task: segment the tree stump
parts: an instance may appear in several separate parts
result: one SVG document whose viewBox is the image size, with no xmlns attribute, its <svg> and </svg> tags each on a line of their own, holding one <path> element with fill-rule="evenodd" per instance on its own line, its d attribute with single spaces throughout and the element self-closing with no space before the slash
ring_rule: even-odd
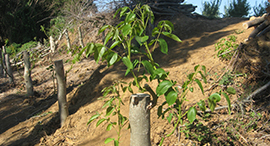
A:
<svg viewBox="0 0 270 146">
<path fill-rule="evenodd" d="M 54 62 L 55 66 L 55 69 L 57 81 L 57 93 L 58 97 L 59 111 L 60 117 L 61 127 L 63 126 L 66 119 L 69 114 L 68 111 L 68 105 L 66 99 L 66 84 L 64 72 L 63 61 L 61 60 L 59 60 Z"/>
<path fill-rule="evenodd" d="M 2 54 L 2 48 L 0 48 L 0 77 L 3 77 L 4 76 L 3 67 L 3 60 L 2 57 L 3 59 Z"/>
<path fill-rule="evenodd" d="M 32 81 L 31 76 L 31 65 L 29 57 L 29 52 L 25 51 L 23 52 L 24 66 L 24 75 L 26 86 L 27 92 L 27 96 L 33 96 L 34 94 Z"/>
<path fill-rule="evenodd" d="M 151 146 L 150 135 L 150 111 L 148 108 L 148 107 L 150 103 L 150 96 L 151 95 L 147 94 L 139 93 L 141 94 L 137 94 L 131 95 L 130 100 L 129 118 L 130 124 L 131 133 L 130 134 L 130 146 Z"/>
</svg>

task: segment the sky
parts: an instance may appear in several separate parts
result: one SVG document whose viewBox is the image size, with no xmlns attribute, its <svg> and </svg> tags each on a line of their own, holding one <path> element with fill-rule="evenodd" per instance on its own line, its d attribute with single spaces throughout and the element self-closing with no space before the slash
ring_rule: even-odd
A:
<svg viewBox="0 0 270 146">
<path fill-rule="evenodd" d="M 200 14 L 202 14 L 202 3 L 205 1 L 206 1 L 210 2 L 211 0 L 185 0 L 184 3 L 191 4 L 195 5 L 193 6 L 197 6 L 195 13 L 196 12 Z M 247 1 L 250 5 L 251 6 L 250 15 L 254 14 L 253 13 L 253 8 L 255 5 L 256 1 L 257 1 L 257 6 L 262 2 L 264 2 L 268 0 L 247 0 Z M 233 0 L 222 0 L 220 8 L 220 12 L 224 14 L 224 6 L 229 6 L 229 2 Z"/>
<path fill-rule="evenodd" d="M 184 3 L 189 4 L 194 4 L 192 5 L 197 6 L 196 10 L 194 11 L 197 12 L 198 14 L 202 14 L 202 4 L 204 1 L 208 1 L 209 2 L 213 0 L 185 0 Z M 250 15 L 251 17 L 254 14 L 253 9 L 254 5 L 255 7 L 256 1 L 257 1 L 257 6 L 261 3 L 263 3 L 267 1 L 268 0 L 248 0 L 247 1 L 250 5 L 251 6 Z M 220 8 L 220 12 L 224 14 L 224 6 L 229 6 L 229 3 L 234 0 L 222 0 Z M 105 3 L 111 1 L 109 0 L 97 0 L 97 2 Z"/>
</svg>

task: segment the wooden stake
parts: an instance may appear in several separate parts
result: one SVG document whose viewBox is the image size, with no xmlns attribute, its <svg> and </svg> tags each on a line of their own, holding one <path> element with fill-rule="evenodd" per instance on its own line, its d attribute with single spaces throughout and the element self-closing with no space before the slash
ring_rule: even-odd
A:
<svg viewBox="0 0 270 146">
<path fill-rule="evenodd" d="M 63 126 L 66 119 L 69 114 L 68 111 L 68 105 L 66 99 L 66 84 L 64 72 L 63 61 L 61 60 L 59 60 L 54 62 L 55 66 L 55 69 L 57 81 L 57 89 L 58 99 L 59 109 L 60 117 L 61 127 Z"/>
<path fill-rule="evenodd" d="M 26 51 L 23 52 L 24 66 L 24 75 L 26 86 L 27 92 L 27 96 L 33 96 L 34 94 L 32 81 L 31 76 L 31 65 L 29 57 L 29 53 Z"/>
<path fill-rule="evenodd" d="M 9 77 L 9 83 L 14 83 L 14 81 L 13 72 L 11 67 L 9 58 L 9 54 L 5 54 L 5 62 L 7 70 L 7 73 Z"/>
</svg>

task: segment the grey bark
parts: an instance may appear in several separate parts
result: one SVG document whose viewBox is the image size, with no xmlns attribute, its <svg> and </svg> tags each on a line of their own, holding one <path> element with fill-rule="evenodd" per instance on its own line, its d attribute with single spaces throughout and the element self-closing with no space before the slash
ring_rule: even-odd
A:
<svg viewBox="0 0 270 146">
<path fill-rule="evenodd" d="M 248 39 L 252 39 L 256 37 L 257 34 L 263 30 L 270 24 L 269 21 L 265 20 L 264 22 L 260 24 L 257 28 L 252 31 L 248 38 Z"/>
<path fill-rule="evenodd" d="M 5 46 L 2 46 L 2 54 L 1 54 L 3 58 L 2 59 L 3 63 L 2 61 L 3 69 L 6 69 L 6 62 L 5 64 L 6 59 L 5 58 L 6 50 Z M 4 70 L 3 75 L 5 78 L 7 75 L 6 70 Z"/>
<path fill-rule="evenodd" d="M 9 58 L 9 54 L 5 54 L 5 61 L 8 77 L 9 75 L 9 83 L 14 83 L 13 71 L 12 70 Z"/>
<path fill-rule="evenodd" d="M 83 49 L 84 48 L 83 39 L 82 37 L 81 26 L 79 26 L 78 29 L 79 39 L 80 45 Z"/>
<path fill-rule="evenodd" d="M 263 23 L 263 20 L 264 22 L 267 15 L 263 15 L 262 17 L 258 18 L 255 19 L 247 22 L 243 23 L 243 28 L 246 29 L 250 28 L 250 27 L 259 25 L 259 24 Z"/>
<path fill-rule="evenodd" d="M 66 119 L 69 114 L 68 111 L 68 105 L 66 99 L 66 84 L 64 72 L 63 61 L 61 60 L 59 60 L 54 62 L 55 66 L 55 69 L 57 81 L 57 91 L 58 97 L 59 111 L 60 117 L 61 127 L 63 126 Z"/>
<path fill-rule="evenodd" d="M 27 96 L 33 96 L 34 94 L 32 81 L 31 76 L 31 65 L 29 57 L 29 52 L 25 51 L 23 52 L 24 66 L 24 75 L 26 86 L 27 92 Z"/>
<path fill-rule="evenodd" d="M 2 48 L 0 48 L 0 77 L 3 77 L 4 75 L 3 68 L 2 64 L 3 66 L 3 62 L 2 57 L 3 59 L 2 54 Z"/>
<path fill-rule="evenodd" d="M 66 29 L 65 34 L 66 39 L 67 43 L 67 49 L 70 50 L 71 46 L 69 37 L 68 32 Z"/>
<path fill-rule="evenodd" d="M 130 100 L 129 118 L 130 124 L 131 133 L 130 134 L 130 146 L 151 146 L 150 137 L 150 112 L 149 108 L 150 100 L 150 95 L 141 93 L 142 94 L 137 94 L 131 95 Z"/>
</svg>

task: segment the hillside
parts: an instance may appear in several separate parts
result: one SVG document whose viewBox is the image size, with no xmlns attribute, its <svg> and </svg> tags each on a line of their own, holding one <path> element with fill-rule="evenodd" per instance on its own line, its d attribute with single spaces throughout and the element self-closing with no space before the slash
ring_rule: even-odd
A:
<svg viewBox="0 0 270 146">
<path fill-rule="evenodd" d="M 103 88 L 110 85 L 116 80 L 121 80 L 128 81 L 132 80 L 129 76 L 125 77 L 125 67 L 120 64 L 107 68 L 105 63 L 95 64 L 93 57 L 89 57 L 75 64 L 67 75 L 67 97 L 69 104 L 69 109 L 70 115 L 67 119 L 65 124 L 61 129 L 59 119 L 57 98 L 54 92 L 52 77 L 52 73 L 47 69 L 52 62 L 46 58 L 36 63 L 32 73 L 32 78 L 35 82 L 34 89 L 36 93 L 35 97 L 29 98 L 25 97 L 25 92 L 23 81 L 18 72 L 15 72 L 16 86 L 9 86 L 7 78 L 1 78 L 0 85 L 0 124 L 0 145 L 20 145 L 24 146 L 37 145 L 44 145 L 48 146 L 57 145 L 106 146 L 114 145 L 112 142 L 104 145 L 104 140 L 109 137 L 117 138 L 116 132 L 113 130 L 107 132 L 105 122 L 96 129 L 95 123 L 87 125 L 89 118 L 97 112 L 106 112 L 102 107 L 105 101 L 98 99 L 103 96 L 100 92 Z M 168 55 L 164 55 L 158 50 L 153 53 L 154 58 L 165 70 L 170 72 L 169 76 L 181 86 L 186 79 L 188 74 L 193 70 L 194 66 L 198 64 L 206 66 L 208 74 L 207 79 L 208 83 L 202 85 L 206 89 L 226 71 L 229 61 L 221 60 L 217 55 L 217 51 L 215 51 L 215 45 L 221 39 L 233 35 L 237 37 L 236 44 L 239 44 L 246 39 L 254 28 L 243 30 L 242 23 L 249 20 L 242 18 L 227 18 L 210 20 L 202 18 L 190 18 L 180 14 L 170 19 L 176 27 L 174 33 L 184 42 L 178 43 L 168 39 L 169 49 Z M 174 146 L 184 144 L 190 145 L 194 144 L 231 145 L 269 145 L 269 117 L 268 113 L 269 107 L 269 90 L 268 93 L 264 93 L 254 99 L 253 104 L 249 104 L 245 106 L 246 114 L 241 116 L 241 110 L 234 107 L 232 115 L 228 115 L 227 110 L 215 111 L 209 120 L 203 123 L 211 132 L 204 137 L 205 142 L 200 142 L 192 135 L 188 140 L 183 133 L 179 134 L 175 134 L 165 140 L 163 144 L 167 146 Z M 246 76 L 241 76 L 233 78 L 232 86 L 236 88 L 237 94 L 231 96 L 231 104 L 238 103 L 238 99 L 249 94 L 261 85 L 263 85 L 269 81 L 269 77 L 267 78 L 258 73 L 247 72 L 250 71 L 258 71 L 255 67 L 246 72 Z M 174 126 L 165 119 L 157 118 L 157 105 L 151 112 L 151 137 L 152 145 L 157 145 L 163 136 L 171 131 Z M 223 86 L 219 86 L 214 89 L 207 91 L 204 96 L 200 91 L 199 87 L 195 87 L 193 93 L 188 94 L 187 99 L 186 110 L 200 100 L 221 89 Z M 230 132 L 221 129 L 228 127 L 231 129 L 238 127 L 228 121 L 239 119 L 243 126 L 252 120 L 251 126 Z M 129 130 L 123 128 L 120 144 L 124 146 L 129 145 Z M 124 105 L 122 111 L 124 115 L 128 117 L 128 108 L 130 93 L 126 93 L 123 98 Z M 64 52 L 53 54 L 53 60 L 63 59 L 65 61 L 73 58 Z M 262 114 L 262 118 L 246 118 L 254 111 Z M 249 43 L 243 50 L 256 49 L 255 43 Z M 245 67 L 241 66 L 242 57 L 238 59 L 239 70 L 245 71 Z M 86 34 L 83 42 L 89 42 L 92 36 L 91 34 Z M 222 106 L 227 105 L 226 99 L 222 98 L 218 106 Z M 261 55 L 269 56 L 270 50 L 262 50 Z M 71 63 L 65 63 L 64 67 L 66 71 L 71 67 Z M 253 65 L 260 65 L 260 62 L 255 59 L 254 63 L 249 66 L 251 69 Z M 164 97 L 159 99 L 158 104 L 163 104 Z M 157 83 L 150 83 L 151 88 L 157 86 Z M 257 125 L 251 130 L 247 131 L 250 127 L 254 126 L 254 121 Z M 75 41 L 75 36 L 72 36 L 71 41 Z M 64 47 L 60 45 L 58 51 Z M 63 39 L 60 44 L 66 43 Z"/>
</svg>

